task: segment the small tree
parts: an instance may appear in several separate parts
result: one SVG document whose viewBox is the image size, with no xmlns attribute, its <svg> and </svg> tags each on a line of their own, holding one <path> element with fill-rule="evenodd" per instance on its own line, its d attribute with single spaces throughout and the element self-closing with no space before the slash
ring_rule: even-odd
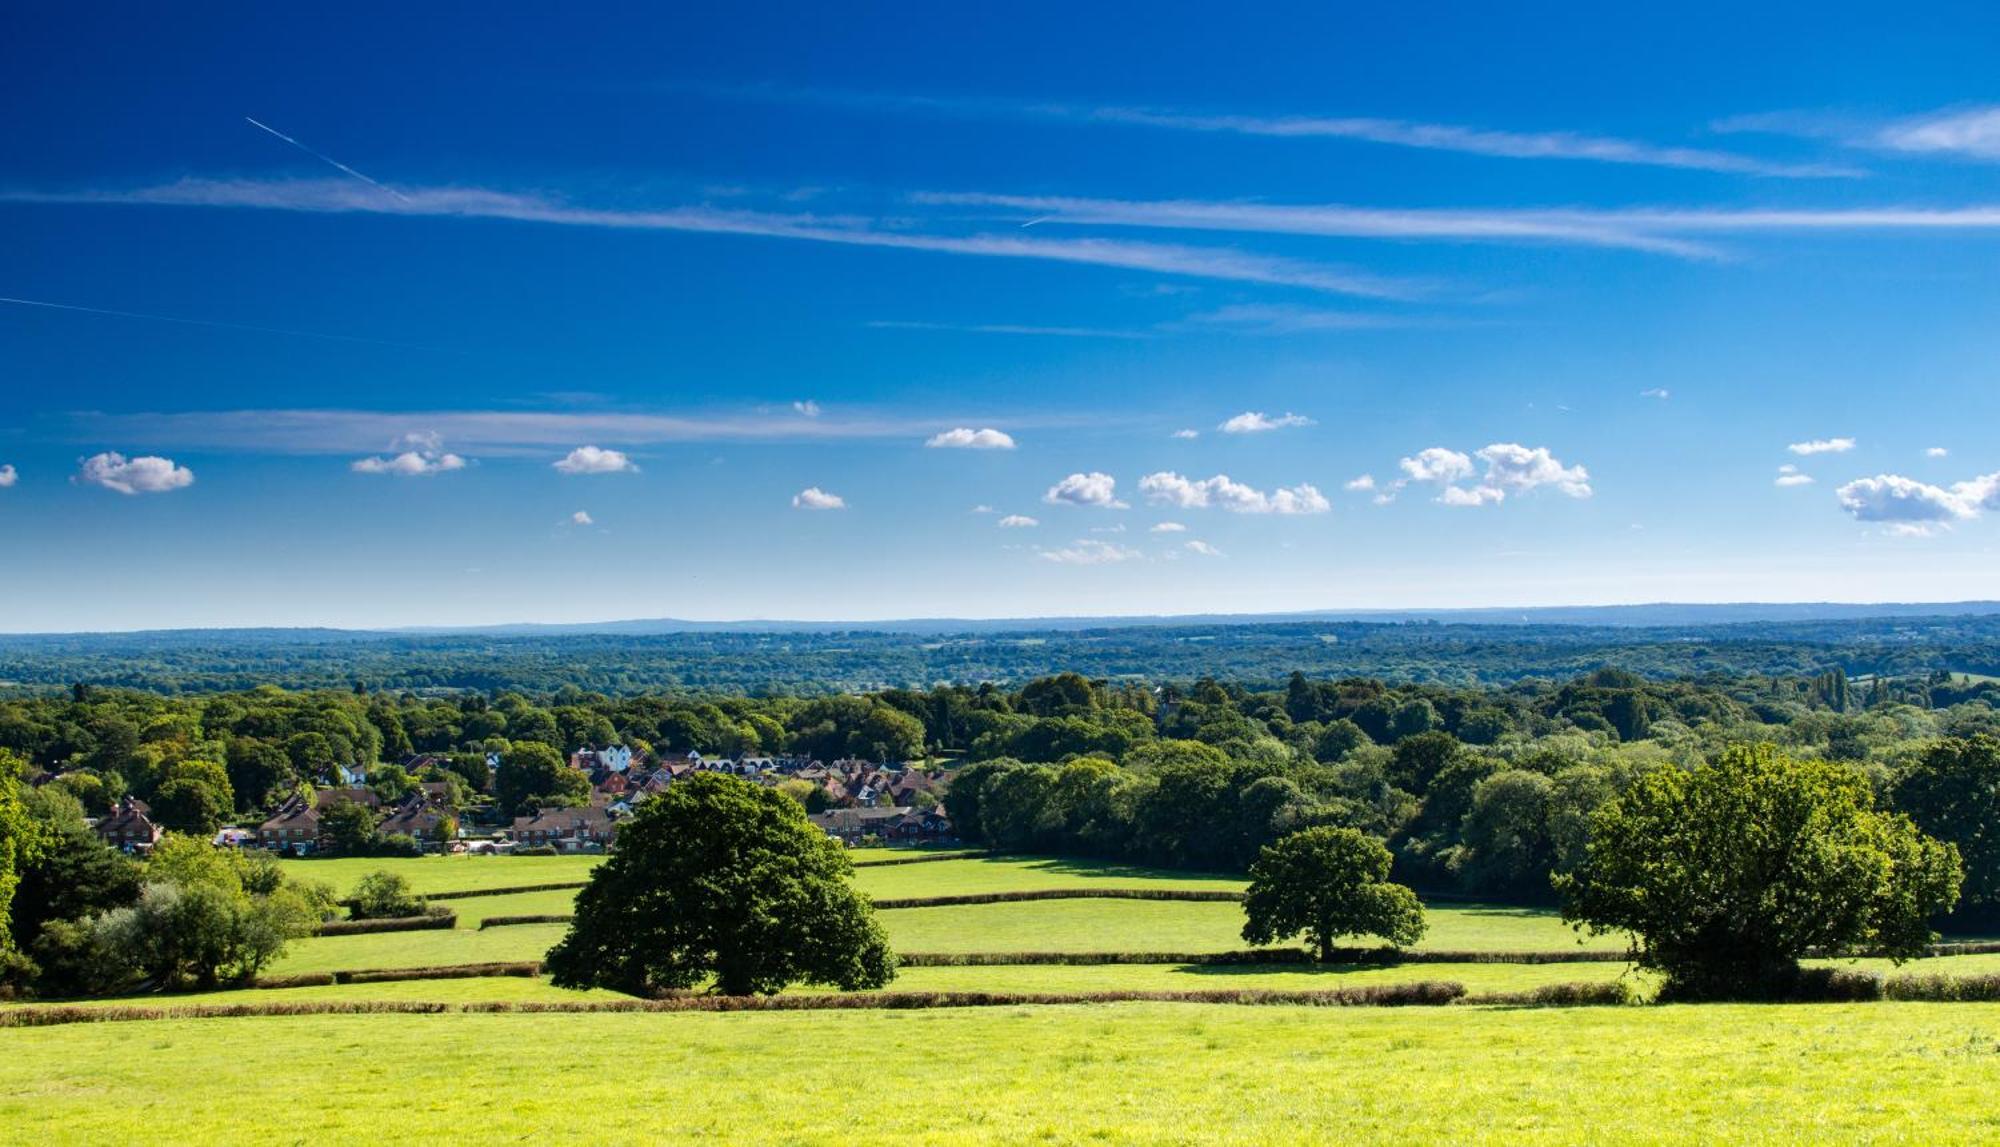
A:
<svg viewBox="0 0 2000 1147">
<path fill-rule="evenodd" d="M 424 913 L 425 902 L 411 891 L 407 877 L 382 869 L 364 876 L 358 883 L 352 898 L 351 912 L 354 919 L 381 919 L 418 916 Z"/>
<path fill-rule="evenodd" d="M 539 807 L 574 807 L 586 803 L 590 790 L 588 777 L 571 767 L 548 745 L 535 742 L 517 741 L 502 755 L 494 780 L 496 798 L 503 809 L 518 815 L 530 815 Z"/>
<path fill-rule="evenodd" d="M 691 989 L 710 981 L 721 994 L 773 993 L 796 981 L 830 984 L 848 991 L 883 986 L 894 976 L 894 955 L 867 899 L 846 881 L 853 868 L 840 846 L 810 823 L 798 802 L 773 790 L 719 774 L 701 772 L 645 802 L 621 825 L 616 852 L 596 869 L 577 899 L 575 919 L 563 940 L 548 955 L 546 964 L 555 985 L 572 988 L 607 987 L 635 994 Z"/>
<path fill-rule="evenodd" d="M 1312 943 L 1318 960 L 1331 960 L 1335 939 L 1348 935 L 1375 935 L 1401 947 L 1416 943 L 1426 931 L 1422 905 L 1412 890 L 1386 881 L 1393 859 L 1386 846 L 1356 829 L 1322 826 L 1296 832 L 1263 849 L 1250 871 L 1251 883 L 1244 902 L 1247 921 L 1241 935 L 1251 944 L 1267 944 L 1302 934 Z"/>
<path fill-rule="evenodd" d="M 1675 998 L 1769 998 L 1786 994 L 1797 983 L 1800 959 L 1809 953 L 1878 952 L 1897 961 L 1922 955 L 1935 938 L 1928 921 L 1956 903 L 1961 877 L 1957 849 L 1925 836 L 1904 816 L 1875 811 L 1867 778 L 1850 766 L 1792 760 L 1766 745 L 1732 747 L 1714 763 L 1688 771 L 1666 767 L 1641 776 L 1624 795 L 1597 811 L 1583 862 L 1573 873 L 1556 877 L 1565 919 L 1600 934 L 1617 930 L 1632 932 L 1637 963 L 1667 975 L 1666 995 Z"/>
<path fill-rule="evenodd" d="M 333 802 L 320 813 L 320 829 L 327 851 L 341 856 L 367 856 L 377 852 L 380 842 L 374 813 L 363 803 L 344 799 Z"/>
</svg>

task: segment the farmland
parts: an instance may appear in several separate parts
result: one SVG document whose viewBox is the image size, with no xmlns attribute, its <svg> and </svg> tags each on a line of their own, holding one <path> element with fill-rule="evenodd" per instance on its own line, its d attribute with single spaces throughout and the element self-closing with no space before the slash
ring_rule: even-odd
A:
<svg viewBox="0 0 2000 1147">
<path fill-rule="evenodd" d="M 13 1129 L 48 1128 L 73 1141 L 105 1140 L 144 1126 L 152 1136 L 211 1143 L 284 1112 L 285 1136 L 388 1143 L 434 1140 L 442 1127 L 490 1141 L 564 1134 L 588 1142 L 705 1138 L 727 1142 L 852 1141 L 958 1143 L 1455 1141 L 1460 1142 L 1643 1142 L 1910 1139 L 1942 1143 L 1992 1141 L 2000 1126 L 1989 1099 L 2000 1078 L 2000 1005 L 1875 1004 L 1784 1008 L 1737 1006 L 1571 1010 L 1242 1008 L 1156 1004 L 761 1015 L 329 1016 L 85 1025 L 5 1033 L 9 1054 L 0 1058 L 0 1122 Z M 788 1071 L 784 1087 L 771 1086 L 772 1067 L 807 1055 L 828 1065 L 854 1057 L 924 1078 L 922 1101 L 891 1101 L 839 1070 Z M 631 1076 L 606 1064 L 644 1064 L 647 1077 L 674 1081 L 655 1101 L 635 1102 Z M 159 1088 L 161 1061 L 202 1088 Z M 286 1049 L 281 1057 L 245 1054 L 251 1045 Z"/>
<path fill-rule="evenodd" d="M 136 1118 L 166 1139 L 208 1141 L 278 1105 L 321 1138 L 430 1139 L 440 1119 L 490 1138 L 531 1136 L 591 1112 L 585 1140 L 694 1137 L 754 1141 L 836 1139 L 864 1120 L 873 1139 L 908 1142 L 1185 1141 L 1197 1125 L 1205 1141 L 1252 1143 L 1357 1138 L 1566 1141 L 1588 1126 L 1595 1137 L 1638 1142 L 1730 1137 L 1743 1104 L 1758 1104 L 1761 1135 L 1859 1138 L 1892 1133 L 1925 1110 L 1932 1141 L 1976 1141 L 1994 1130 L 1976 1097 L 2000 1081 L 2000 1006 L 1890 1003 L 1772 1007 L 1520 1009 L 1499 1007 L 1339 1008 L 1148 1002 L 760 1014 L 476 1014 L 479 1008 L 618 1000 L 616 993 L 563 991 L 534 976 L 512 975 L 238 990 L 87 1003 L 108 1006 L 438 1004 L 446 1015 L 338 1014 L 152 1020 L 7 1031 L 0 1066 L 0 1119 L 88 1140 Z M 1475 994 L 1525 992 L 1551 985 L 1622 981 L 1643 997 L 1654 983 L 1618 958 L 1619 939 L 1584 941 L 1605 959 L 1576 963 L 1229 964 L 1149 963 L 907 966 L 889 989 L 896 992 L 1046 993 L 1300 991 L 1446 980 Z M 897 951 L 940 953 L 1125 952 L 1215 953 L 1242 950 L 1240 905 L 1206 900 L 1052 899 L 882 910 Z M 445 899 L 460 916 L 454 929 L 320 937 L 297 942 L 268 974 L 288 976 L 539 959 L 566 925 L 478 926 L 485 916 L 566 912 L 576 893 L 559 889 Z M 853 880 L 876 899 L 1087 889 L 1236 892 L 1240 879 L 1059 859 L 999 856 L 859 867 Z M 592 857 L 292 861 L 288 870 L 346 890 L 367 871 L 394 870 L 431 894 L 583 880 Z M 1575 950 L 1580 939 L 1547 909 L 1437 902 L 1422 947 L 1499 954 Z M 764 1065 L 805 1048 L 863 1049 L 872 1064 L 920 1064 L 927 1077 L 953 1081 L 936 1103 L 878 1103 L 831 1072 L 805 1072 L 781 1090 L 762 1086 Z M 676 1081 L 673 1103 L 630 1104 L 627 1084 L 598 1070 L 604 1062 L 641 1062 Z M 2000 955 L 1925 960 L 1921 970 L 1966 973 L 2000 970 Z M 210 1083 L 193 1093 L 159 1091 L 154 1058 Z M 245 1041 L 289 1049 L 277 1059 L 241 1055 Z M 351 1086 L 327 1090 L 311 1083 L 338 1076 Z"/>
</svg>

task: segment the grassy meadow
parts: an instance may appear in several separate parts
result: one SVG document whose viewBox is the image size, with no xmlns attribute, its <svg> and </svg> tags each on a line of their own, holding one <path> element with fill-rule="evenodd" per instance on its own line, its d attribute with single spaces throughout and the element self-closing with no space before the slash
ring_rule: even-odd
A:
<svg viewBox="0 0 2000 1147">
<path fill-rule="evenodd" d="M 1238 1007 L 1139 1003 L 900 1012 L 631 1015 L 328 1016 L 158 1021 L 9 1031 L 0 1036 L 0 1124 L 25 1140 L 99 1142 L 132 1137 L 181 1142 L 265 1139 L 399 1143 L 458 1137 L 495 1141 L 549 1137 L 592 1143 L 648 1141 L 970 1143 L 1319 1143 L 1349 1141 L 1508 1143 L 1862 1142 L 1982 1143 L 2000 1137 L 2000 1005 L 1894 1004 L 1563 1009 Z M 918 1071 L 922 1091 L 855 1086 L 851 1071 L 772 1071 L 803 1056 L 828 1064 L 852 1056 Z M 606 1064 L 637 1064 L 672 1087 L 655 1101 L 635 1102 L 630 1075 Z M 172 1077 L 202 1085 L 161 1087 L 169 1063 Z"/>
</svg>

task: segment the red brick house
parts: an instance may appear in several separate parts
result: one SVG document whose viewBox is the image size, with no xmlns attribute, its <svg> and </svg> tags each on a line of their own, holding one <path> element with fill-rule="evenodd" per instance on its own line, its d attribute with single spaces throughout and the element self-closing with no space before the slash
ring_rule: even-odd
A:
<svg viewBox="0 0 2000 1147">
<path fill-rule="evenodd" d="M 148 852 L 160 839 L 164 829 L 150 820 L 145 804 L 128 796 L 121 799 L 118 805 L 94 825 L 97 834 L 109 844 L 128 852 Z"/>
</svg>

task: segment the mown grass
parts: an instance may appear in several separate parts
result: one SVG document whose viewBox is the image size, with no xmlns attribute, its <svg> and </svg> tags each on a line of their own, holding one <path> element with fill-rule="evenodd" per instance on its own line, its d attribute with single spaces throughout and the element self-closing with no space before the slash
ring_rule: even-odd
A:
<svg viewBox="0 0 2000 1147">
<path fill-rule="evenodd" d="M 592 1142 L 644 1141 L 974 1143 L 1681 1142 L 1887 1140 L 1932 1143 L 1989 1142 L 2000 1135 L 2000 1005 L 1876 1004 L 1564 1009 L 1341 1009 L 1134 1004 L 871 1013 L 353 1016 L 165 1021 L 9 1031 L 0 1065 L 0 1126 L 22 1141 L 148 1140 L 209 1143 L 247 1137 L 388 1143 L 435 1141 L 442 1127 L 485 1142 L 564 1135 Z M 791 1071 L 775 1086 L 771 1065 L 795 1061 L 803 1049 L 921 1067 L 922 1098 L 892 1101 L 841 1071 Z M 645 1064 L 649 1077 L 673 1080 L 673 1102 L 632 1102 L 631 1079 L 605 1064 Z"/>
<path fill-rule="evenodd" d="M 481 856 L 462 855 L 384 858 L 293 859 L 280 862 L 287 875 L 329 884 L 339 896 L 348 896 L 364 875 L 385 870 L 403 875 L 417 894 L 536 885 L 587 880 L 592 869 L 605 858 L 601 855 L 543 856 Z"/>
<path fill-rule="evenodd" d="M 344 970 L 411 967 L 508 961 L 539 960 L 566 932 L 563 924 L 547 924 L 479 930 L 462 926 L 452 930 L 389 933 L 311 938 L 296 942 L 265 973 L 275 975 Z"/>
<path fill-rule="evenodd" d="M 1313 990 L 1434 981 L 1460 982 L 1472 993 L 1522 991 L 1557 983 L 1614 981 L 1630 969 L 1624 962 L 1544 965 L 1442 963 L 1438 964 L 1215 966 L 1187 965 L 1020 965 L 921 967 L 902 967 L 889 990 L 901 992 L 958 991 L 1023 992 L 1187 991 L 1226 989 Z M 1634 975 L 1634 984 L 1650 992 L 1651 979 Z"/>
<path fill-rule="evenodd" d="M 984 951 L 1098 951 L 1131 950 L 1193 952 L 1238 950 L 1247 946 L 1240 936 L 1245 917 L 1239 904 L 1103 900 L 1060 900 L 903 909 L 883 912 L 880 917 L 898 951 L 949 952 Z M 1419 947 L 1444 950 L 1539 951 L 1579 948 L 1579 937 L 1552 912 L 1535 909 L 1453 904 L 1428 907 L 1429 931 Z M 1614 937 L 1585 938 L 1582 947 L 1614 953 L 1624 951 L 1624 942 Z"/>
<path fill-rule="evenodd" d="M 477 929 L 487 917 L 571 913 L 574 909 L 576 892 L 572 890 L 547 891 L 494 896 L 472 897 L 445 901 L 457 915 L 460 927 Z"/>
<path fill-rule="evenodd" d="M 318 1000 L 365 1001 L 417 1001 L 451 1003 L 506 1001 L 550 1001 L 611 1000 L 628 998 L 620 993 L 602 990 L 573 991 L 552 986 L 544 977 L 493 976 L 473 978 L 399 981 L 343 985 L 317 985 L 289 988 L 253 988 L 221 991 L 167 994 L 163 993 L 107 999 L 86 999 L 17 1005 L 37 1007 L 48 1006 L 119 1007 L 136 1005 L 164 1007 Z"/>
<path fill-rule="evenodd" d="M 855 885 L 874 899 L 884 899 L 1076 888 L 1188 889 L 1241 892 L 1248 884 L 1241 878 L 1204 874 L 1195 874 L 1108 863 L 1050 858 L 1001 858 L 953 860 L 922 864 L 856 868 Z"/>
</svg>

